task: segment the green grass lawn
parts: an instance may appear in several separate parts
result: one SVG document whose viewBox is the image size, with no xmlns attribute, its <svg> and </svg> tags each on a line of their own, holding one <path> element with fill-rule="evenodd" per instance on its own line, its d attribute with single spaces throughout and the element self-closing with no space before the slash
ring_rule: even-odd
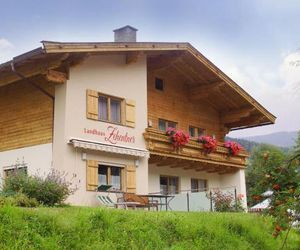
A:
<svg viewBox="0 0 300 250">
<path fill-rule="evenodd" d="M 271 234 L 273 228 L 271 218 L 249 214 L 221 213 L 194 213 L 129 211 L 109 209 L 76 207 L 56 208 L 38 208 L 32 209 L 9 207 L 0 207 L 0 249 L 109 249 L 223 249 L 233 249 L 237 250 L 246 249 L 280 249 L 282 238 L 274 239 Z M 288 249 L 300 249 L 300 236 L 293 230 L 288 242 Z"/>
</svg>

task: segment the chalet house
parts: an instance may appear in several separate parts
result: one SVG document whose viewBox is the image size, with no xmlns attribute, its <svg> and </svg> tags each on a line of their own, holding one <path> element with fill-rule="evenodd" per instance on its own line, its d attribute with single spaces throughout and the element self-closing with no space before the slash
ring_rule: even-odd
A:
<svg viewBox="0 0 300 250">
<path fill-rule="evenodd" d="M 136 42 L 136 29 L 130 26 L 114 30 L 115 42 L 85 42 L 81 43 L 42 41 L 43 46 L 18 56 L 7 62 L 0 65 L 0 173 L 2 178 L 15 168 L 26 170 L 29 174 L 46 172 L 53 168 L 67 173 L 68 177 L 78 189 L 69 199 L 70 204 L 91 205 L 96 204 L 95 191 L 100 184 L 111 184 L 114 188 L 139 194 L 147 194 L 153 192 L 175 193 L 184 190 L 198 190 L 205 188 L 235 186 L 240 194 L 246 194 L 244 172 L 248 153 L 242 150 L 236 155 L 230 155 L 224 144 L 225 135 L 232 130 L 242 129 L 274 123 L 275 117 L 189 43 Z M 179 149 L 175 149 L 165 132 L 170 127 L 188 132 L 191 139 Z M 209 135 L 218 141 L 216 150 L 209 154 L 197 138 L 202 135 Z"/>
</svg>

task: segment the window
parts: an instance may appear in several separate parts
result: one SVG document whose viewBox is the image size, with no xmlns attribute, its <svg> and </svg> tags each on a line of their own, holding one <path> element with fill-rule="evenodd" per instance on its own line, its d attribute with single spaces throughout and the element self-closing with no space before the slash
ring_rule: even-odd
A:
<svg viewBox="0 0 300 250">
<path fill-rule="evenodd" d="M 25 166 L 21 166 L 23 167 L 13 168 L 4 169 L 4 177 L 10 176 L 11 174 L 16 173 L 22 173 L 27 174 L 27 167 Z"/>
<path fill-rule="evenodd" d="M 86 115 L 87 119 L 90 119 L 99 121 L 109 122 L 126 126 L 134 128 L 136 121 L 136 114 L 135 110 L 136 108 L 136 104 L 135 100 L 121 98 L 108 95 L 99 92 L 95 90 L 87 89 L 86 92 L 86 98 L 87 103 L 86 108 Z"/>
<path fill-rule="evenodd" d="M 122 168 L 118 167 L 111 166 L 99 165 L 98 170 L 98 182 L 99 186 L 102 185 L 112 185 L 113 188 L 119 190 L 123 189 L 122 188 Z"/>
<path fill-rule="evenodd" d="M 158 90 L 163 91 L 164 89 L 164 81 L 162 79 L 156 78 L 155 79 L 155 88 Z"/>
<path fill-rule="evenodd" d="M 160 176 L 160 192 L 163 194 L 174 194 L 178 193 L 179 189 L 179 177 L 167 176 Z"/>
<path fill-rule="evenodd" d="M 99 108 L 99 119 L 102 120 L 108 120 L 108 98 L 103 96 L 99 96 L 98 102 Z"/>
<path fill-rule="evenodd" d="M 207 190 L 207 180 L 203 179 L 193 179 L 192 177 L 191 182 L 191 191 L 194 192 L 202 192 Z"/>
<path fill-rule="evenodd" d="M 122 104 L 122 100 L 117 98 L 111 97 L 109 96 L 99 95 L 98 100 L 98 119 L 100 120 L 109 121 L 115 123 L 121 123 L 121 114 Z"/>
<path fill-rule="evenodd" d="M 160 132 L 161 131 L 165 131 L 168 129 L 166 128 L 172 127 L 170 128 L 175 128 L 177 127 L 177 123 L 172 121 L 168 121 L 163 119 L 159 119 L 159 124 L 158 124 Z"/>
<path fill-rule="evenodd" d="M 201 128 L 190 126 L 189 127 L 189 133 L 190 137 L 198 137 L 202 135 L 203 135 L 205 130 Z"/>
</svg>

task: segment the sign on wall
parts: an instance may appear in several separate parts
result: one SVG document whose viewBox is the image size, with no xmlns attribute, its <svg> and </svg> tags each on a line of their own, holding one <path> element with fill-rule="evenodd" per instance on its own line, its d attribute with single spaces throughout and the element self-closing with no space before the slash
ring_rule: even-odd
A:
<svg viewBox="0 0 300 250">
<path fill-rule="evenodd" d="M 114 126 L 109 126 L 104 130 L 92 129 L 84 128 L 84 134 L 94 135 L 102 138 L 106 142 L 115 145 L 119 143 L 119 142 L 126 143 L 135 143 L 135 136 L 132 136 L 127 133 L 129 132 L 121 132 L 118 127 Z"/>
</svg>

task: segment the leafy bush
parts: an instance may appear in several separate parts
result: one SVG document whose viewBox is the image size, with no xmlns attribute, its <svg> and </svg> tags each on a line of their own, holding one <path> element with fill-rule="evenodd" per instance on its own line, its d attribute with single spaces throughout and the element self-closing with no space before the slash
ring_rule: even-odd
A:
<svg viewBox="0 0 300 250">
<path fill-rule="evenodd" d="M 35 207 L 39 206 L 39 205 L 38 201 L 34 198 L 30 198 L 26 195 L 21 193 L 19 193 L 9 196 L 0 195 L 0 206 L 7 205 L 25 207 Z"/>
<path fill-rule="evenodd" d="M 34 198 L 41 204 L 48 206 L 59 205 L 63 203 L 69 195 L 73 193 L 76 190 L 71 189 L 71 183 L 65 180 L 65 176 L 59 173 L 58 171 L 52 170 L 50 173 L 43 177 L 38 175 L 30 176 L 24 173 L 20 172 L 16 172 L 7 177 L 4 184 L 3 188 L 3 192 L 6 193 L 13 192 L 18 193 L 22 193 L 26 195 L 30 198 Z"/>
<path fill-rule="evenodd" d="M 265 180 L 265 175 L 271 172 L 276 171 L 276 167 L 283 164 L 286 156 L 284 152 L 280 148 L 271 145 L 261 144 L 261 145 L 254 147 L 251 154 L 246 171 L 246 180 L 247 196 L 248 206 L 252 206 L 255 205 L 262 200 L 261 194 L 268 190 L 270 186 L 270 182 Z"/>
<path fill-rule="evenodd" d="M 244 198 L 240 195 L 238 196 L 236 200 L 235 199 L 234 195 L 229 192 L 222 192 L 221 190 L 217 189 L 211 194 L 210 200 L 211 199 L 212 199 L 214 206 L 215 211 L 220 212 L 238 212 L 244 211 L 244 209 L 242 205 L 242 198 Z"/>
</svg>

